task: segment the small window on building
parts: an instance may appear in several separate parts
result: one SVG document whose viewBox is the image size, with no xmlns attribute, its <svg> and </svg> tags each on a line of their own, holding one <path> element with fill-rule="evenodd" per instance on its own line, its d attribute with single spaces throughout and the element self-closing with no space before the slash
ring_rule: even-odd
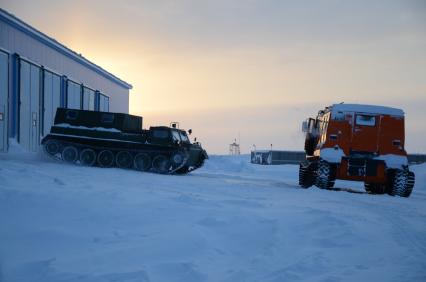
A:
<svg viewBox="0 0 426 282">
<path fill-rule="evenodd" d="M 107 97 L 105 98 L 104 107 L 105 111 L 109 112 L 109 97 Z"/>
<path fill-rule="evenodd" d="M 89 88 L 85 87 L 83 87 L 83 109 L 86 110 L 91 110 L 91 111 L 95 110 L 95 91 Z"/>
<path fill-rule="evenodd" d="M 356 123 L 357 125 L 370 126 L 375 126 L 376 118 L 375 116 L 365 115 L 357 115 L 356 118 Z"/>
<path fill-rule="evenodd" d="M 81 85 L 77 83 L 70 80 L 68 80 L 67 93 L 67 108 L 74 109 L 81 109 Z"/>
<path fill-rule="evenodd" d="M 99 98 L 99 111 L 108 112 L 109 112 L 109 97 L 100 93 Z"/>
</svg>

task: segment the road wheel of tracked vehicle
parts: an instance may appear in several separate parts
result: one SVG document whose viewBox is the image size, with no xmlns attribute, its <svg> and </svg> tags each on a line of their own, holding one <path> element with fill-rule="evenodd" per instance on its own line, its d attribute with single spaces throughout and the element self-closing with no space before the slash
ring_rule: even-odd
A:
<svg viewBox="0 0 426 282">
<path fill-rule="evenodd" d="M 333 187 L 335 182 L 335 170 L 334 166 L 327 162 L 323 160 L 319 160 L 318 167 L 315 181 L 315 185 L 320 188 L 323 189 L 329 189 Z"/>
<path fill-rule="evenodd" d="M 77 148 L 73 146 L 66 146 L 63 150 L 61 155 L 63 160 L 70 163 L 75 163 L 73 162 L 77 161 L 79 155 L 78 152 Z"/>
<path fill-rule="evenodd" d="M 384 194 L 386 191 L 386 186 L 382 184 L 372 183 L 364 183 L 364 187 L 366 192 L 368 193 L 375 194 Z"/>
<path fill-rule="evenodd" d="M 312 165 L 308 162 L 301 162 L 299 166 L 299 185 L 303 188 L 308 188 L 315 184 L 315 171 L 313 165 Z"/>
<path fill-rule="evenodd" d="M 114 162 L 114 155 L 112 151 L 108 150 L 102 150 L 98 155 L 97 160 L 98 164 L 102 167 L 109 167 L 113 166 Z"/>
<path fill-rule="evenodd" d="M 54 140 L 51 139 L 46 142 L 44 146 L 44 149 L 46 153 L 53 156 L 60 152 L 60 143 L 58 141 Z"/>
<path fill-rule="evenodd" d="M 170 159 L 171 164 L 173 169 L 175 169 L 181 166 L 185 162 L 186 158 L 186 157 L 184 153 L 179 151 L 174 153 L 173 154 Z"/>
<path fill-rule="evenodd" d="M 83 150 L 82 150 L 80 154 L 80 163 L 85 166 L 92 166 L 95 164 L 97 157 L 96 153 L 93 149 L 87 148 Z"/>
<path fill-rule="evenodd" d="M 148 154 L 144 153 L 139 153 L 135 156 L 134 161 L 134 168 L 140 171 L 146 171 L 150 169 L 151 167 L 151 159 Z"/>
<path fill-rule="evenodd" d="M 395 169 L 390 171 L 388 194 L 392 196 L 409 197 L 411 194 L 412 190 L 414 186 L 415 176 L 413 172 L 408 171 L 408 169 Z"/>
<path fill-rule="evenodd" d="M 133 158 L 131 154 L 127 151 L 121 151 L 117 153 L 116 158 L 116 165 L 120 168 L 128 168 L 132 167 Z"/>
<path fill-rule="evenodd" d="M 166 173 L 169 171 L 171 164 L 169 160 L 166 156 L 162 155 L 159 155 L 155 156 L 152 162 L 152 166 L 155 171 L 159 173 Z"/>
</svg>

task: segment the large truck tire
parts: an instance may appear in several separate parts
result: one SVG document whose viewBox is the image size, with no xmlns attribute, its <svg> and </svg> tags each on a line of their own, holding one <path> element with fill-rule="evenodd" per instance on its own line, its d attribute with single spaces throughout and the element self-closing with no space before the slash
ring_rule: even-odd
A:
<svg viewBox="0 0 426 282">
<path fill-rule="evenodd" d="M 336 172 L 335 170 L 335 166 L 323 160 L 319 160 L 318 167 L 316 175 L 315 184 L 318 187 L 322 189 L 329 189 L 333 187 L 335 182 L 335 176 Z"/>
<path fill-rule="evenodd" d="M 372 183 L 366 183 L 368 182 L 364 183 L 365 190 L 367 193 L 376 194 L 384 194 L 386 191 L 386 186 L 382 184 Z"/>
<path fill-rule="evenodd" d="M 415 176 L 413 172 L 408 171 L 408 169 L 394 169 L 389 172 L 389 181 L 388 194 L 392 196 L 408 197 L 410 196 L 414 186 Z"/>
<path fill-rule="evenodd" d="M 305 161 L 305 162 L 300 163 L 299 168 L 299 185 L 303 188 L 308 188 L 315 184 L 315 170 L 313 164 L 310 163 Z"/>
</svg>

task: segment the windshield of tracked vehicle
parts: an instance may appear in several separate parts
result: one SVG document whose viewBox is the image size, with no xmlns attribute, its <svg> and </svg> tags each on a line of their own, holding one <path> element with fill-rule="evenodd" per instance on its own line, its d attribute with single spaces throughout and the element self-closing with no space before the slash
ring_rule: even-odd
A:
<svg viewBox="0 0 426 282">
<path fill-rule="evenodd" d="M 153 136 L 154 138 L 167 139 L 169 136 L 169 132 L 166 130 L 161 130 L 157 129 L 153 131 Z"/>
<path fill-rule="evenodd" d="M 179 131 L 182 142 L 187 143 L 191 142 L 190 141 L 186 133 L 181 131 L 180 133 Z"/>
<path fill-rule="evenodd" d="M 178 132 L 174 130 L 173 129 L 172 134 L 173 140 L 176 141 L 180 142 L 181 140 Z"/>
</svg>

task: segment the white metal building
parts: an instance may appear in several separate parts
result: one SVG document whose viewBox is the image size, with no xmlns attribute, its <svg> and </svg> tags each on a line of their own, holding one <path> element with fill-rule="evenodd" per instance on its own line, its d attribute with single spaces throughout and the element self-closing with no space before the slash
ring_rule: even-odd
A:
<svg viewBox="0 0 426 282">
<path fill-rule="evenodd" d="M 60 43 L 22 21 L 4 10 L 0 9 L 0 152 L 6 152 L 8 148 L 8 138 L 16 138 L 19 143 L 29 151 L 34 151 L 38 149 L 41 138 L 48 133 L 53 122 L 57 107 L 128 113 L 129 109 L 129 90 L 133 87 L 129 84 L 81 56 Z"/>
</svg>

